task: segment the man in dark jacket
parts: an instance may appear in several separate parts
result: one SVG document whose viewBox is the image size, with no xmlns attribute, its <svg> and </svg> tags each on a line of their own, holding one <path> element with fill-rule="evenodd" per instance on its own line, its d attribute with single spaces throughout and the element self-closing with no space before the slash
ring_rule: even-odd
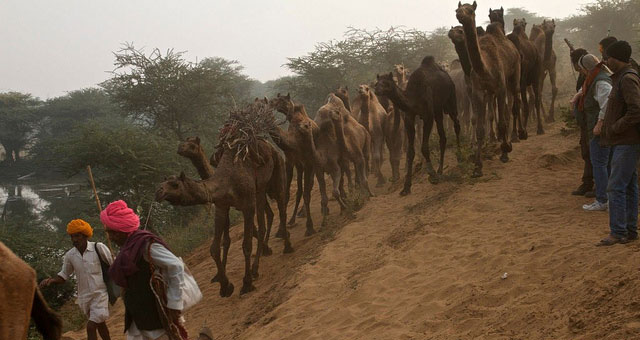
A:
<svg viewBox="0 0 640 340">
<path fill-rule="evenodd" d="M 638 212 L 638 190 L 636 165 L 640 152 L 640 134 L 637 127 L 640 122 L 640 78 L 630 65 L 631 47 L 626 41 L 617 41 L 609 46 L 606 51 L 608 57 L 607 64 L 614 73 L 611 78 L 613 87 L 609 99 L 601 131 L 602 136 L 601 143 L 612 147 L 611 173 L 609 179 L 607 190 L 609 200 L 610 222 L 610 235 L 597 244 L 604 246 L 627 242 L 638 238 L 637 228 Z"/>
<path fill-rule="evenodd" d="M 571 193 L 574 195 L 592 197 L 594 196 L 594 182 L 592 166 L 590 158 L 589 139 L 587 130 L 586 121 L 583 117 L 584 113 L 577 110 L 577 102 L 571 104 L 576 115 L 576 119 L 580 128 L 580 140 L 581 154 L 584 164 L 581 185 Z M 586 50 L 581 47 L 570 52 L 570 57 L 574 70 L 578 72 L 578 77 L 576 85 L 576 92 L 580 92 L 585 79 L 585 75 L 581 71 L 578 61 L 585 55 L 588 54 Z"/>
<path fill-rule="evenodd" d="M 609 46 L 618 41 L 616 37 L 610 36 L 607 37 L 602 39 L 599 43 L 599 49 L 602 55 L 602 60 L 605 61 L 607 60 L 608 56 L 606 51 Z M 631 66 L 635 71 L 640 73 L 640 67 L 636 61 L 632 58 L 629 58 L 629 63 Z"/>
</svg>

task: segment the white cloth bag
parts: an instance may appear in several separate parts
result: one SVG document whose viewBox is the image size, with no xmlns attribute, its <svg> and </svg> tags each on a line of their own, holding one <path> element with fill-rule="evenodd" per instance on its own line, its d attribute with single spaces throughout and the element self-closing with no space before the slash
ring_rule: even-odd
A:
<svg viewBox="0 0 640 340">
<path fill-rule="evenodd" d="M 189 309 L 202 300 L 203 295 L 195 279 L 186 265 L 182 259 L 183 258 L 178 258 L 183 262 L 184 272 L 184 278 L 182 288 L 183 312 Z"/>
</svg>

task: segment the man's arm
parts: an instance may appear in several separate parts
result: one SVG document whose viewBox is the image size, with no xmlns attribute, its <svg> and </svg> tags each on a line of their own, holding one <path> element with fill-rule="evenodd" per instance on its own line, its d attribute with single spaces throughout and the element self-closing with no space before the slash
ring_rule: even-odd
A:
<svg viewBox="0 0 640 340">
<path fill-rule="evenodd" d="M 40 282 L 39 287 L 42 288 L 46 287 L 52 284 L 61 284 L 67 281 L 73 273 L 73 267 L 66 254 L 63 258 L 63 265 L 61 270 L 56 277 L 52 277 L 44 279 Z"/>
<path fill-rule="evenodd" d="M 608 100 L 612 87 L 608 82 L 604 81 L 598 81 L 596 84 L 596 91 L 594 96 L 599 105 L 600 109 L 598 116 L 598 120 L 603 120 L 606 111 Z"/>
<path fill-rule="evenodd" d="M 96 248 L 99 253 L 100 251 L 101 258 L 106 261 L 109 265 L 112 265 L 114 260 L 110 251 L 108 247 L 102 243 L 100 243 L 96 242 Z"/>
<path fill-rule="evenodd" d="M 613 132 L 620 133 L 626 131 L 627 129 L 640 123 L 640 80 L 637 76 L 630 74 L 626 74 L 621 81 L 621 89 L 617 89 L 622 92 L 627 109 L 623 117 L 620 118 L 613 126 Z"/>
<path fill-rule="evenodd" d="M 182 287 L 184 279 L 184 267 L 182 261 L 179 259 L 165 247 L 158 243 L 153 243 L 150 250 L 153 265 L 160 269 L 167 284 L 167 307 L 174 310 L 182 310 L 183 306 L 182 295 Z"/>
</svg>

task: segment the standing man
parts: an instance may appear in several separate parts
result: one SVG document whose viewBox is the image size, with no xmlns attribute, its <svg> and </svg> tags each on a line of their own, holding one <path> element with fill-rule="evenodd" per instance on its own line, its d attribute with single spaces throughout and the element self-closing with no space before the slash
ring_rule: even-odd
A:
<svg viewBox="0 0 640 340">
<path fill-rule="evenodd" d="M 590 158 L 596 190 L 595 200 L 593 203 L 583 205 L 583 209 L 587 211 L 606 211 L 608 206 L 608 200 L 606 191 L 608 180 L 608 166 L 610 150 L 609 146 L 600 146 L 600 134 L 606 110 L 609 95 L 612 89 L 609 69 L 599 61 L 597 57 L 591 54 L 587 54 L 580 58 L 578 63 L 582 73 L 585 77 L 583 85 L 579 93 L 578 103 L 578 111 L 583 118 L 589 143 Z"/>
<path fill-rule="evenodd" d="M 612 36 L 610 36 L 603 38 L 599 43 L 599 51 L 601 52 L 603 60 L 605 63 L 608 58 L 607 49 L 610 46 L 614 43 L 618 41 L 616 37 Z M 636 61 L 632 58 L 629 58 L 629 63 L 633 69 L 637 72 L 640 72 L 640 67 Z"/>
<path fill-rule="evenodd" d="M 580 128 L 580 139 L 581 155 L 584 162 L 582 178 L 582 183 L 577 189 L 572 192 L 572 195 L 591 197 L 594 196 L 593 188 L 594 184 L 593 172 L 590 157 L 589 142 L 589 138 L 586 125 L 586 120 L 584 117 L 584 112 L 579 111 L 577 105 L 580 92 L 585 79 L 585 77 L 578 63 L 581 57 L 587 54 L 587 50 L 580 48 L 573 50 L 570 54 L 570 58 L 575 71 L 579 74 L 576 85 L 576 92 L 578 92 L 571 102 L 571 106 L 575 114 L 577 122 Z"/>
<path fill-rule="evenodd" d="M 111 203 L 102 211 L 100 218 L 106 229 L 110 239 L 120 246 L 120 251 L 109 271 L 110 277 L 117 284 L 125 289 L 123 300 L 125 307 L 125 331 L 127 335 L 127 340 L 178 340 L 187 339 L 186 332 L 180 320 L 181 311 L 183 307 L 182 294 L 182 288 L 184 280 L 184 267 L 182 261 L 171 252 L 163 240 L 151 232 L 144 230 L 139 230 L 139 217 L 127 205 L 124 201 L 120 200 Z M 158 281 L 158 274 L 163 279 Z M 155 288 L 151 288 L 150 281 Z"/>
<path fill-rule="evenodd" d="M 112 262 L 111 252 L 104 244 L 87 241 L 94 234 L 90 225 L 82 219 L 71 220 L 67 227 L 67 232 L 70 236 L 74 247 L 65 253 L 63 260 L 63 267 L 56 277 L 44 279 L 39 286 L 43 288 L 53 284 L 61 284 L 65 282 L 75 273 L 77 284 L 77 303 L 88 319 L 86 327 L 88 340 L 97 340 L 97 332 L 103 340 L 110 340 L 109 331 L 105 322 L 109 316 L 107 288 L 102 273 L 101 258 L 108 263 Z"/>
<path fill-rule="evenodd" d="M 608 67 L 613 71 L 612 80 L 613 85 L 602 127 L 602 143 L 612 147 L 611 172 L 607 189 L 609 201 L 610 223 L 610 235 L 597 245 L 607 246 L 619 243 L 625 243 L 638 238 L 637 228 L 638 214 L 638 191 L 636 163 L 640 154 L 640 134 L 638 128 L 640 121 L 640 77 L 629 63 L 632 50 L 628 42 L 624 41 L 617 41 L 609 46 L 606 51 Z"/>
</svg>

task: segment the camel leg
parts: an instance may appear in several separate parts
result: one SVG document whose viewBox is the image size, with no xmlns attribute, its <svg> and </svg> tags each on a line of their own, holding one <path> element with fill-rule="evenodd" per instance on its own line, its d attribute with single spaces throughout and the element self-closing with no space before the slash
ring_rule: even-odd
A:
<svg viewBox="0 0 640 340">
<path fill-rule="evenodd" d="M 544 87 L 544 82 L 546 78 L 547 74 L 547 73 L 546 69 L 541 75 L 539 81 L 540 90 L 540 94 L 541 98 L 543 97 Z M 541 103 L 541 110 L 542 116 L 541 118 L 546 116 L 546 111 L 544 105 L 544 103 Z"/>
<path fill-rule="evenodd" d="M 407 136 L 408 141 L 406 159 L 406 171 L 404 187 L 400 194 L 402 196 L 408 195 L 411 191 L 412 180 L 413 164 L 415 153 L 414 147 L 415 145 L 415 114 L 407 112 L 405 116 L 405 129 Z"/>
<path fill-rule="evenodd" d="M 371 191 L 368 184 L 368 180 L 366 174 L 366 168 L 364 158 L 360 153 L 356 155 L 356 160 L 354 161 L 354 165 L 356 173 L 359 179 L 357 183 L 361 191 L 365 196 L 367 198 L 374 196 Z"/>
<path fill-rule="evenodd" d="M 226 255 L 224 262 L 220 256 L 220 251 L 221 239 L 224 231 L 229 228 L 228 222 L 229 220 L 228 215 L 229 211 L 229 207 L 224 207 L 216 206 L 215 213 L 215 217 L 214 238 L 210 250 L 211 255 L 217 267 L 217 273 L 211 281 L 213 282 L 217 281 L 220 282 L 220 297 L 229 297 L 233 293 L 234 287 L 232 283 L 230 283 L 226 275 Z M 245 234 L 251 239 L 252 228 L 247 231 L 245 229 Z"/>
<path fill-rule="evenodd" d="M 327 217 L 329 214 L 328 201 L 328 197 L 326 191 L 326 184 L 324 176 L 324 171 L 320 169 L 316 172 L 316 176 L 318 183 L 321 196 L 321 211 L 323 218 L 322 225 L 324 226 L 327 221 Z"/>
<path fill-rule="evenodd" d="M 250 203 L 243 209 L 244 226 L 243 245 L 243 252 L 245 263 L 245 273 L 243 279 L 243 286 L 240 293 L 241 295 L 255 290 L 255 288 L 252 283 L 253 280 L 251 267 L 252 241 L 251 233 L 254 228 L 254 217 L 256 214 L 256 207 L 255 205 L 257 197 L 247 197 L 247 200 L 255 202 L 254 204 Z M 264 214 L 264 211 L 258 212 Z M 259 229 L 258 233 L 260 233 Z M 258 258 L 257 254 L 256 258 Z"/>
<path fill-rule="evenodd" d="M 286 188 L 285 197 L 287 204 L 289 203 L 290 199 L 290 189 L 293 177 L 293 171 L 294 165 L 290 160 L 286 160 L 285 162 L 286 180 Z"/>
<path fill-rule="evenodd" d="M 290 219 L 289 224 L 290 226 L 294 226 L 296 222 L 296 215 L 298 211 L 299 205 L 303 191 L 303 180 L 302 182 L 303 174 L 303 168 L 299 165 L 295 167 L 297 172 L 297 183 L 296 200 L 294 206 L 293 212 Z M 287 178 L 288 183 L 287 188 L 289 188 L 291 179 Z M 288 198 L 287 201 L 288 204 Z"/>
<path fill-rule="evenodd" d="M 517 137 L 524 136 L 524 130 L 520 113 L 521 113 L 521 100 L 520 96 L 521 94 L 519 86 L 520 84 L 520 73 L 518 72 L 512 81 L 507 85 L 511 87 L 509 90 L 511 94 L 512 100 L 511 104 L 512 114 L 514 121 L 514 128 L 517 123 Z"/>
<path fill-rule="evenodd" d="M 263 240 L 258 239 L 259 235 L 260 234 L 256 235 L 258 242 L 263 242 L 263 246 L 262 255 L 267 256 L 271 255 L 273 251 L 269 248 L 268 244 L 271 232 L 271 228 L 273 223 L 274 218 L 274 214 L 265 196 L 265 212 L 267 220 L 267 226 L 265 235 Z M 278 234 L 275 235 L 278 237 Z M 280 230 L 277 231 L 280 232 Z"/>
<path fill-rule="evenodd" d="M 253 264 L 251 268 L 251 278 L 256 280 L 259 276 L 259 261 L 264 249 L 265 239 L 265 215 L 268 204 L 266 198 L 266 193 L 262 192 L 258 192 L 256 196 L 256 216 L 258 227 L 258 237 L 256 254 L 254 260 Z M 250 282 L 248 287 L 245 280 L 242 288 L 241 293 L 242 294 L 249 292 L 255 289 Z M 251 244 L 249 247 L 250 251 L 249 253 L 251 254 Z M 273 213 L 271 210 L 271 216 L 273 219 Z"/>
<path fill-rule="evenodd" d="M 423 119 L 418 119 L 414 118 L 415 122 L 415 137 L 414 141 L 415 145 L 415 149 L 420 150 L 422 150 L 422 142 L 423 138 L 424 124 Z M 422 159 L 419 155 L 418 160 L 416 165 L 415 166 L 415 172 L 419 171 L 422 167 Z"/>
<path fill-rule="evenodd" d="M 519 133 L 519 138 L 525 141 L 528 137 L 528 133 L 527 128 L 531 109 L 530 109 L 528 100 L 527 95 L 527 84 L 528 80 L 523 77 L 521 80 L 520 89 L 520 93 L 522 104 L 522 117 L 521 121 L 523 124 L 522 130 Z"/>
<path fill-rule="evenodd" d="M 329 174 L 332 180 L 332 185 L 333 187 L 332 194 L 334 198 L 340 206 L 342 212 L 346 209 L 346 205 L 340 194 L 340 181 L 341 167 L 334 163 L 331 167 Z"/>
<path fill-rule="evenodd" d="M 533 95 L 537 120 L 537 134 L 540 135 L 544 134 L 544 130 L 542 122 L 542 95 L 539 80 L 536 81 L 532 86 Z"/>
<path fill-rule="evenodd" d="M 438 175 L 442 175 L 444 166 L 444 158 L 447 141 L 446 136 L 446 131 L 443 125 L 444 118 L 442 113 L 436 113 L 434 118 L 435 118 L 436 127 L 438 132 L 439 137 L 440 155 L 440 161 L 438 171 Z"/>
<path fill-rule="evenodd" d="M 496 110 L 496 97 L 492 95 L 490 95 L 488 101 L 489 109 L 488 113 L 489 117 L 488 116 L 489 122 L 489 141 L 494 143 L 497 139 L 495 130 Z"/>
<path fill-rule="evenodd" d="M 555 66 L 552 66 L 552 67 L 549 73 L 549 76 L 552 88 L 552 97 L 550 107 L 549 109 L 548 122 L 554 122 L 555 120 L 554 113 L 555 105 L 555 101 L 558 93 L 558 89 L 556 85 L 556 71 Z"/>
<path fill-rule="evenodd" d="M 385 179 L 382 173 L 381 169 L 383 157 L 383 146 L 381 140 L 377 140 L 374 146 L 373 144 L 372 160 L 374 169 L 376 173 L 377 181 L 376 187 L 382 187 L 385 183 Z"/>
<path fill-rule="evenodd" d="M 392 171 L 392 176 L 390 180 L 392 182 L 396 182 L 399 178 L 399 165 L 401 154 L 400 156 L 401 150 L 401 144 L 398 140 L 397 136 L 388 136 L 385 140 L 387 147 L 389 151 L 389 158 L 390 164 Z"/>
<path fill-rule="evenodd" d="M 344 189 L 344 176 L 348 177 L 347 178 L 348 183 L 348 187 L 350 191 L 354 188 L 354 184 L 352 181 L 352 176 L 349 164 L 349 161 L 344 158 L 340 160 L 341 175 L 340 182 L 339 186 L 340 194 L 344 201 L 347 197 L 346 191 Z M 358 174 L 356 172 L 356 180 L 354 181 L 358 182 L 358 177 L 357 179 Z"/>
<path fill-rule="evenodd" d="M 306 211 L 307 218 L 306 223 L 306 233 L 312 234 L 315 233 L 312 220 L 310 208 L 311 192 L 313 188 L 313 183 L 314 185 L 313 179 L 314 175 L 313 166 L 306 166 L 304 173 L 304 190 L 303 194 L 304 198 L 304 207 Z"/>
<path fill-rule="evenodd" d="M 486 114 L 487 104 L 485 99 L 491 100 L 492 96 L 486 96 L 478 90 L 474 90 L 472 96 L 472 104 L 473 112 L 476 117 L 476 136 L 477 142 L 475 160 L 475 168 L 471 177 L 483 177 L 482 169 L 483 167 L 482 160 L 482 150 L 484 145 L 485 133 Z"/>
<path fill-rule="evenodd" d="M 507 118 L 506 91 L 502 89 L 502 92 L 497 96 L 498 102 L 498 137 L 501 142 L 501 148 L 502 154 L 500 160 L 505 164 L 508 160 L 508 153 L 512 150 L 512 146 L 507 140 Z"/>
<path fill-rule="evenodd" d="M 429 175 L 429 180 L 433 183 L 437 183 L 437 174 L 434 169 L 430 157 L 430 148 L 429 143 L 430 135 L 432 131 L 434 120 L 433 113 L 425 113 L 425 119 L 423 119 L 423 125 L 422 142 L 421 149 L 423 157 L 426 159 L 426 170 Z M 440 115 L 440 124 L 442 124 L 442 113 L 438 107 L 436 115 Z M 444 129 L 443 125 L 443 134 L 445 134 Z M 446 142 L 446 136 L 445 138 L 445 144 Z"/>
</svg>

